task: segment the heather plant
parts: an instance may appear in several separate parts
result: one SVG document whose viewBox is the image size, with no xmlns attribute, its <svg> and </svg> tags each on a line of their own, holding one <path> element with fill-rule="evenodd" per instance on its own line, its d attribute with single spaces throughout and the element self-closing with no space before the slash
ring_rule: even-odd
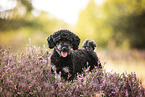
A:
<svg viewBox="0 0 145 97">
<path fill-rule="evenodd" d="M 51 73 L 49 62 L 50 62 L 49 58 L 51 54 L 48 49 L 45 48 L 45 46 L 42 48 L 38 48 L 29 44 L 26 47 L 26 49 L 25 53 L 18 52 L 15 54 L 10 53 L 10 49 L 5 49 L 2 47 L 0 47 L 0 96 L 27 96 L 37 96 L 41 97 L 42 96 L 53 97 L 74 96 L 78 97 L 79 96 L 89 96 L 96 97 L 94 96 L 106 97 L 110 96 L 117 97 L 144 97 L 145 95 L 145 90 L 142 85 L 142 82 L 137 78 L 135 73 L 127 74 L 126 72 L 121 74 L 114 73 L 110 72 L 106 72 L 105 69 L 100 70 L 97 67 L 90 72 L 89 67 L 84 69 L 83 73 L 78 75 L 76 79 L 72 81 L 67 81 L 61 80 L 52 74 Z"/>
</svg>

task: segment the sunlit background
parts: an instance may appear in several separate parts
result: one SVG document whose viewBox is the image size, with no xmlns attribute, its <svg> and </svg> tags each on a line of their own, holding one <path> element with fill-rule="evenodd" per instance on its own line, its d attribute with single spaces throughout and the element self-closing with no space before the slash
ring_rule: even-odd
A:
<svg viewBox="0 0 145 97">
<path fill-rule="evenodd" d="M 131 72 L 135 72 L 139 78 L 139 79 L 143 81 L 145 87 L 145 70 L 144 72 L 145 64 L 145 0 L 131 0 L 133 1 L 127 0 L 0 0 L 0 45 L 1 45 L 7 48 L 10 48 L 12 53 L 16 53 L 17 51 L 21 52 L 25 52 L 25 47 L 29 40 L 30 37 L 33 45 L 43 47 L 43 45 L 47 45 L 47 40 L 46 42 L 47 37 L 55 31 L 62 29 L 68 29 L 77 34 L 81 39 L 81 44 L 86 38 L 93 39 L 97 43 L 98 47 L 96 51 L 102 63 L 107 63 L 103 66 L 108 72 L 112 72 L 110 71 L 121 73 L 125 71 L 129 73 Z"/>
</svg>

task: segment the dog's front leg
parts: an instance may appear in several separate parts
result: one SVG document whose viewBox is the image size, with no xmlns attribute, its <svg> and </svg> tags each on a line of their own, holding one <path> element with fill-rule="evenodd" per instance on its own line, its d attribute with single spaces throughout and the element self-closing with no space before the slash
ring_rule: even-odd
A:
<svg viewBox="0 0 145 97">
<path fill-rule="evenodd" d="M 72 75 L 70 79 L 73 81 L 75 79 L 77 79 L 77 73 L 76 68 L 78 68 L 77 65 L 78 64 L 76 60 L 77 60 L 73 55 L 72 59 L 72 63 L 73 67 L 72 65 L 73 69 L 72 67 L 73 71 L 72 69 Z"/>
<path fill-rule="evenodd" d="M 57 70 L 56 66 L 51 62 L 51 73 L 54 74 L 55 78 L 55 81 L 61 81 L 61 72 L 59 72 L 59 74 L 56 72 Z"/>
</svg>

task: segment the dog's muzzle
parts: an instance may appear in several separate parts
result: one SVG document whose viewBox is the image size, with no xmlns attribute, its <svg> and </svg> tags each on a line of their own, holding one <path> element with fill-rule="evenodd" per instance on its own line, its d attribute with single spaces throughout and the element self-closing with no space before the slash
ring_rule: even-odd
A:
<svg viewBox="0 0 145 97">
<path fill-rule="evenodd" d="M 61 51 L 61 56 L 63 57 L 67 57 L 68 53 L 68 48 L 67 47 L 63 47 Z"/>
</svg>

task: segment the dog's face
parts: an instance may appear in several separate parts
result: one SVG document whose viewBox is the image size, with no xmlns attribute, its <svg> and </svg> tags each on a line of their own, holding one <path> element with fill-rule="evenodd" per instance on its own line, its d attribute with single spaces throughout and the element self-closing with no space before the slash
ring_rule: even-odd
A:
<svg viewBox="0 0 145 97">
<path fill-rule="evenodd" d="M 80 44 L 80 39 L 77 35 L 72 32 L 71 32 L 68 30 L 60 30 L 56 32 L 55 32 L 51 35 L 47 38 L 49 39 L 47 39 L 49 48 L 52 49 L 54 48 L 60 56 L 64 57 L 64 58 L 68 56 L 70 54 L 71 50 L 77 50 L 78 48 L 79 42 Z"/>
<path fill-rule="evenodd" d="M 64 58 L 68 56 L 70 53 L 72 49 L 73 51 L 72 46 L 72 44 L 68 41 L 62 41 L 58 42 L 54 48 L 60 56 Z"/>
</svg>

